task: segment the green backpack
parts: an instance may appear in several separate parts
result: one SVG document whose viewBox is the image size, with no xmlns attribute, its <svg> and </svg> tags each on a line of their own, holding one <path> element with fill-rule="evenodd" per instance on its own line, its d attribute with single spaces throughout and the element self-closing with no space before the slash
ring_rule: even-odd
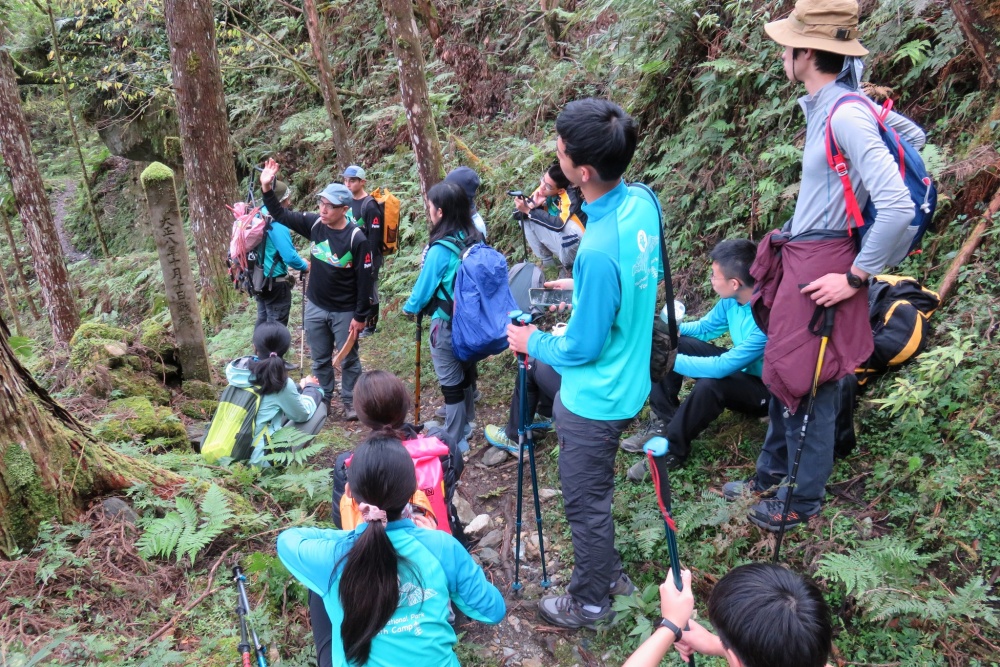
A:
<svg viewBox="0 0 1000 667">
<path fill-rule="evenodd" d="M 260 438 L 268 439 L 266 427 L 255 437 L 255 423 L 261 400 L 261 394 L 253 388 L 244 388 L 230 385 L 224 390 L 201 447 L 201 453 L 208 463 L 212 464 L 224 457 L 229 457 L 234 461 L 243 461 L 249 459 Z"/>
</svg>

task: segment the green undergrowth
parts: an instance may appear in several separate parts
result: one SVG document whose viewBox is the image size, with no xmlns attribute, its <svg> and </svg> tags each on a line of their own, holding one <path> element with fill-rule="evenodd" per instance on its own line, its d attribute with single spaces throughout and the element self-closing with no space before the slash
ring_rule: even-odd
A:
<svg viewBox="0 0 1000 667">
<path fill-rule="evenodd" d="M 19 218 L 12 226 L 42 318 L 33 322 L 23 299 L 17 305 L 26 330 L 18 353 L 44 386 L 91 409 L 90 425 L 118 450 L 192 480 L 167 500 L 145 485 L 131 488 L 128 500 L 141 515 L 138 545 L 151 568 L 179 568 L 187 594 L 174 590 L 120 634 L 107 631 L 109 620 L 69 601 L 54 613 L 63 629 L 45 633 L 32 643 L 0 642 L 0 664 L 231 665 L 237 642 L 234 587 L 224 582 L 229 561 L 238 558 L 249 576 L 258 630 L 287 665 L 311 665 L 312 646 L 303 590 L 273 555 L 277 531 L 298 524 L 327 525 L 333 457 L 357 444 L 361 433 L 331 422 L 311 446 L 265 470 L 236 464 L 209 466 L 186 445 L 184 427 L 210 418 L 226 361 L 252 352 L 254 302 L 243 299 L 207 337 L 215 384 L 183 387 L 176 373 L 158 259 L 142 229 L 135 194 L 123 195 L 128 179 L 85 125 L 86 158 L 105 218 L 114 260 L 102 260 L 79 189 L 65 204 L 70 237 L 88 257 L 69 266 L 84 325 L 71 348 L 53 347 Z M 507 189 L 532 190 L 554 152 L 554 118 L 566 100 L 590 94 L 610 96 L 638 119 L 642 138 L 628 178 L 651 183 L 663 202 L 676 288 L 694 318 L 712 302 L 704 256 L 722 237 L 759 237 L 790 217 L 797 192 L 804 119 L 794 100 L 802 92 L 782 77 L 778 48 L 764 38 L 760 25 L 791 7 L 780 0 L 733 0 L 707 5 L 686 0 L 577 1 L 575 11 L 559 10 L 567 31 L 566 58 L 552 59 L 541 28 L 512 31 L 510 26 L 539 18 L 535 4 L 492 5 L 452 0 L 436 4 L 452 21 L 446 41 L 482 48 L 498 95 L 493 109 L 476 107 L 489 90 L 471 88 L 427 44 L 428 83 L 447 168 L 472 164 L 484 179 L 476 202 L 488 224 L 490 242 L 516 262 L 524 256 Z M 822 516 L 786 536 L 782 560 L 817 580 L 833 610 L 838 665 L 1000 665 L 996 586 L 1000 563 L 1000 437 L 998 417 L 995 268 L 1000 261 L 995 221 L 976 256 L 960 271 L 957 292 L 933 318 L 932 346 L 920 359 L 871 383 L 857 414 L 859 448 L 835 466 Z M 891 87 L 898 106 L 930 131 L 925 157 L 941 184 L 942 200 L 923 255 L 905 262 L 900 271 L 937 285 L 988 197 L 967 160 L 1000 139 L 997 86 L 983 86 L 947 1 L 862 3 L 871 83 Z M 389 47 L 376 4 L 333 4 L 326 19 L 349 39 L 336 52 L 338 85 L 357 94 L 341 97 L 372 187 L 386 184 L 403 202 L 402 250 L 388 259 L 381 276 L 382 314 L 378 335 L 360 343 L 364 367 L 390 369 L 416 390 L 416 326 L 399 312 L 418 274 L 428 230 Z M 249 43 L 229 15 L 219 29 L 234 141 L 244 190 L 257 175 L 249 168 L 276 154 L 298 207 L 311 207 L 315 190 L 337 178 L 322 101 L 289 72 L 288 63 Z M 770 560 L 774 541 L 747 521 L 745 504 L 725 504 L 717 492 L 723 483 L 751 475 L 767 425 L 729 413 L 697 439 L 687 466 L 670 475 L 682 562 L 692 569 L 701 614 L 714 581 L 738 564 Z M 614 510 L 617 548 L 640 593 L 619 605 L 619 623 L 608 632 L 568 635 L 548 664 L 573 665 L 570 645 L 583 645 L 605 665 L 621 664 L 658 616 L 654 587 L 665 577 L 667 553 L 652 486 L 627 483 L 624 472 L 638 458 L 622 453 L 617 462 Z M 94 78 L 74 88 L 80 104 L 110 99 L 98 81 L 149 91 L 166 84 L 162 68 L 135 65 L 122 39 L 154 59 L 166 57 L 159 14 L 126 24 L 117 5 L 66 35 L 78 70 Z M 54 198 L 80 175 L 57 101 L 35 86 L 24 97 L 46 182 Z M 100 555 L 75 553 L 83 528 L 48 527 L 28 555 L 40 558 L 38 581 L 99 568 Z M 517 374 L 513 356 L 503 353 L 478 365 L 484 408 L 504 411 Z M 267 3 L 240 8 L 278 41 L 306 44 L 301 17 Z M 545 530 L 564 582 L 572 569 L 572 547 L 560 499 L 544 509 Z M 423 420 L 440 397 L 429 353 L 429 322 L 424 322 L 420 371 Z M 543 486 L 558 489 L 558 450 L 551 436 L 538 452 Z M 299 365 L 302 291 L 295 285 L 290 323 L 294 343 L 286 359 Z M 37 43 L 46 30 L 37 13 L 29 9 L 16 45 Z M 474 645 L 485 641 L 465 636 L 459 651 L 464 665 L 492 665 Z M 210 594 L 187 614 L 184 605 L 208 588 L 209 572 L 223 554 Z M 178 615 L 174 631 L 147 646 L 143 639 Z M 122 48 L 121 67 L 104 68 L 111 47 Z M 2 252 L 0 270 L 15 276 L 11 253 Z M 39 609 L 34 590 L 18 604 Z"/>
</svg>

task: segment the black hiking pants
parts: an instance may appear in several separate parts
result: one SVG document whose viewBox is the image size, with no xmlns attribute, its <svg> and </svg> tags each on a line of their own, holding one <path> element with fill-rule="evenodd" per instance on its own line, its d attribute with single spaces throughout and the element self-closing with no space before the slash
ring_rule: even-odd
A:
<svg viewBox="0 0 1000 667">
<path fill-rule="evenodd" d="M 768 415 L 768 403 L 771 397 L 760 377 L 739 371 L 723 378 L 698 378 L 687 397 L 681 403 L 678 397 L 684 378 L 672 370 L 661 382 L 654 384 L 650 394 L 650 403 L 653 413 L 667 425 L 666 434 L 669 445 L 669 452 L 685 460 L 690 454 L 692 441 L 727 409 L 756 417 L 762 417 Z M 718 356 L 725 353 L 727 349 L 687 336 L 680 336 L 678 343 L 678 353 L 691 356 Z"/>
</svg>

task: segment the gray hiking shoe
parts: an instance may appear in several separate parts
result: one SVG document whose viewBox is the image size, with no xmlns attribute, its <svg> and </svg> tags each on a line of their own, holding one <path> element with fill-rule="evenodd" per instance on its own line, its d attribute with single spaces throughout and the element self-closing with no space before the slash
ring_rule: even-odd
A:
<svg viewBox="0 0 1000 667">
<path fill-rule="evenodd" d="M 617 596 L 631 596 L 637 588 L 626 573 L 622 572 L 619 577 L 611 586 L 609 592 L 612 597 Z"/>
<path fill-rule="evenodd" d="M 626 476 L 629 481 L 638 484 L 650 480 L 651 476 L 649 470 L 648 461 L 645 457 L 631 466 L 628 471 Z M 674 470 L 683 466 L 685 460 L 672 453 L 668 453 L 664 456 L 665 466 L 667 471 Z"/>
<path fill-rule="evenodd" d="M 539 602 L 538 609 L 539 616 L 545 621 L 555 626 L 573 629 L 582 628 L 595 629 L 600 626 L 608 626 L 614 619 L 617 613 L 608 605 L 599 612 L 595 613 L 587 612 L 569 593 L 564 595 L 543 597 Z"/>
<path fill-rule="evenodd" d="M 643 447 L 648 441 L 654 437 L 665 437 L 666 426 L 663 421 L 655 417 L 646 422 L 637 433 L 622 441 L 619 447 L 624 451 L 632 453 L 641 453 Z"/>
</svg>

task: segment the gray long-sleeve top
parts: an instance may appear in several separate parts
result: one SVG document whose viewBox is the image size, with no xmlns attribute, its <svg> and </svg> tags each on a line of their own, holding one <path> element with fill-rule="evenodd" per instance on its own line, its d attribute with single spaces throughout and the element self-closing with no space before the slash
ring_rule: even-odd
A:
<svg viewBox="0 0 1000 667">
<path fill-rule="evenodd" d="M 857 102 L 841 105 L 833 117 L 832 131 L 848 165 L 850 178 L 859 207 L 863 210 L 870 196 L 878 212 L 875 222 L 866 233 L 863 246 L 854 263 L 857 268 L 870 274 L 876 274 L 883 270 L 898 240 L 914 219 L 914 206 L 895 161 L 879 135 L 877 123 L 873 114 Z M 813 95 L 804 96 L 798 100 L 806 116 L 807 127 L 801 184 L 794 215 L 789 224 L 793 236 L 816 230 L 846 230 L 848 223 L 843 187 L 837 174 L 828 166 L 825 139 L 826 124 L 829 112 L 838 98 L 849 92 L 856 92 L 838 82 L 831 82 Z M 925 143 L 925 133 L 914 123 L 900 114 L 891 111 L 884 122 L 919 150 Z"/>
</svg>

